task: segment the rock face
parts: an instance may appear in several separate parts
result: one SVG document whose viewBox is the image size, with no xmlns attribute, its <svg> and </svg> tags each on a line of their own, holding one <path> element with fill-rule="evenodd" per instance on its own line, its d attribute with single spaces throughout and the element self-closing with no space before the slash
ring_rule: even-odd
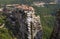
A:
<svg viewBox="0 0 60 39">
<path fill-rule="evenodd" d="M 30 39 L 42 39 L 42 29 L 40 21 L 40 17 L 35 15 L 35 12 L 33 11 L 29 11 L 27 14 L 27 21 L 29 34 L 28 37 Z M 32 36 L 32 37 L 31 38 L 31 36 Z"/>
<path fill-rule="evenodd" d="M 20 5 L 16 7 L 7 13 L 7 20 L 13 25 L 14 29 L 13 28 L 11 29 L 15 30 L 14 32 L 13 30 L 13 34 L 16 30 L 16 32 L 14 35 L 18 38 L 16 39 L 42 39 L 42 27 L 40 21 L 40 17 L 35 15 L 35 11 L 34 11 L 33 7 L 29 7 L 25 5 L 21 5 L 20 7 Z M 17 24 L 18 22 L 18 26 Z M 9 14 L 9 15 L 8 16 L 8 14 Z"/>
</svg>

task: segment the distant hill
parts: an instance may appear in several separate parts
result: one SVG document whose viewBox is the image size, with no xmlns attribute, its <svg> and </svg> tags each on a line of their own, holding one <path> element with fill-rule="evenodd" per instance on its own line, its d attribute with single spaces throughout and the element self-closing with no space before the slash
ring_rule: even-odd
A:
<svg viewBox="0 0 60 39">
<path fill-rule="evenodd" d="M 0 0 L 0 4 L 9 4 L 20 3 L 21 5 L 21 3 L 25 4 L 32 3 L 32 0 Z"/>
<path fill-rule="evenodd" d="M 35 1 L 35 2 L 40 1 L 42 1 L 48 3 L 52 1 L 53 1 L 55 0 L 0 0 L 0 4 L 12 4 L 16 3 L 23 4 L 30 4 L 34 2 Z"/>
</svg>

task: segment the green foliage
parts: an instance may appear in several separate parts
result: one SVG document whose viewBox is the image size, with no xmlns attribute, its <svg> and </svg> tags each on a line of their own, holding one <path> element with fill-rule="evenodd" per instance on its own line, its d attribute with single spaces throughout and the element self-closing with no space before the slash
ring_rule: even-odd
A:
<svg viewBox="0 0 60 39">
<path fill-rule="evenodd" d="M 13 4 L 17 3 L 22 4 L 29 4 L 29 5 L 33 3 L 34 1 L 38 2 L 36 1 L 42 1 L 47 3 L 48 2 L 55 1 L 53 0 L 0 0 L 0 4 Z"/>
<path fill-rule="evenodd" d="M 43 28 L 43 39 L 49 39 L 50 36 L 54 26 L 54 21 L 56 21 L 54 20 L 55 19 L 54 16 L 51 15 L 51 13 L 56 14 L 53 12 L 55 7 L 56 8 L 56 5 L 46 5 L 46 7 L 36 7 L 34 6 L 35 9 L 36 9 L 36 13 L 37 15 L 40 15 L 41 18 L 41 23 Z M 0 29 L 0 39 L 12 39 L 12 34 L 10 34 L 12 32 L 7 29 L 4 29 L 4 28 Z M 21 0 L 20 1 L 18 0 L 18 1 L 16 0 L 17 2 L 14 2 L 15 0 L 12 0 L 13 1 L 9 0 L 9 2 L 8 2 L 8 0 L 0 0 L 0 2 L 1 4 L 5 4 L 5 3 L 20 3 L 20 1 L 21 1 L 21 3 L 23 3 L 23 1 Z M 2 20 L 3 18 L 0 19 L 0 22 L 3 23 L 4 21 Z M 31 0 L 28 0 L 28 2 L 24 2 L 24 3 L 29 3 L 30 1 L 32 2 Z M 9 27 L 12 27 L 11 25 Z M 27 0 L 26 0 L 27 1 Z M 2 2 L 1 1 L 2 1 Z"/>
<path fill-rule="evenodd" d="M 29 4 L 33 3 L 33 0 L 0 0 L 0 4 Z"/>
<path fill-rule="evenodd" d="M 13 33 L 9 32 L 9 31 L 6 27 L 5 29 L 5 25 L 3 28 L 0 28 L 0 39 L 12 39 L 12 38 L 11 34 Z M 5 16 L 1 15 L 4 13 L 0 13 L 0 22 L 2 25 L 5 21 L 4 22 Z M 1 25 L 0 24 L 0 26 L 1 26 Z"/>
<path fill-rule="evenodd" d="M 55 5 L 48 5 L 44 7 L 35 7 L 34 5 L 34 7 L 36 10 L 36 14 L 39 15 L 40 15 L 42 27 L 43 27 L 43 39 L 49 39 L 50 36 L 52 32 L 54 25 L 55 20 L 55 16 L 52 15 L 52 13 L 55 14 L 54 11 L 55 13 L 54 9 L 55 10 L 57 6 Z"/>
<path fill-rule="evenodd" d="M 6 18 L 2 16 L 2 13 L 0 13 L 0 23 L 4 23 L 4 20 L 2 19 Z"/>
<path fill-rule="evenodd" d="M 1 28 L 0 31 L 0 39 L 12 39 L 12 38 L 7 29 Z"/>
</svg>

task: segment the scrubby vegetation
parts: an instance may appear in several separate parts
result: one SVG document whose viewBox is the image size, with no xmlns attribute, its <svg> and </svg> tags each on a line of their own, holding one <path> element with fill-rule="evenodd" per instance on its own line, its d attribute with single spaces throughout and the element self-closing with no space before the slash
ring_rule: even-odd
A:
<svg viewBox="0 0 60 39">
<path fill-rule="evenodd" d="M 55 22 L 55 17 L 57 6 L 55 5 L 47 5 L 44 7 L 36 7 L 34 6 L 36 10 L 36 14 L 39 15 L 40 15 L 41 19 L 41 23 L 43 28 L 43 39 L 49 39 L 50 36 L 52 32 L 53 28 L 55 25 L 54 26 Z"/>
<path fill-rule="evenodd" d="M 12 36 L 8 33 L 12 33 L 10 32 L 9 31 L 9 30 L 4 27 L 6 26 L 1 27 L 5 22 L 5 20 L 4 22 L 5 16 L 1 15 L 4 13 L 0 13 L 0 35 L 0 39 L 12 39 Z"/>
<path fill-rule="evenodd" d="M 36 6 L 33 6 L 35 9 L 37 15 L 40 15 L 41 18 L 41 23 L 43 28 L 43 39 L 49 39 L 50 36 L 54 26 L 54 23 L 55 23 L 55 16 L 54 15 L 55 15 L 55 9 L 59 7 L 55 5 L 45 5 L 45 7 L 36 7 Z M 14 39 L 12 37 L 13 34 L 6 27 L 0 28 L 0 39 Z M 24 2 L 20 0 L 20 1 L 18 0 L 18 1 L 17 0 L 10 0 L 8 1 L 8 0 L 0 0 L 0 3 L 3 4 L 7 3 L 7 4 L 11 3 L 12 5 L 13 3 L 20 3 L 20 1 L 21 1 L 21 3 L 24 3 L 25 4 L 25 3 L 29 3 L 29 2 L 32 3 L 33 1 L 28 1 L 26 0 L 26 2 Z M 3 25 L 4 21 L 3 18 L 4 18 L 4 16 L 2 16 L 2 18 L 1 18 L 1 14 L 0 14 L 0 23 L 2 23 Z M 25 0 L 24 0 L 25 1 Z M 15 2 L 14 1 L 15 1 Z M 16 1 L 17 1 L 17 2 Z"/>
</svg>

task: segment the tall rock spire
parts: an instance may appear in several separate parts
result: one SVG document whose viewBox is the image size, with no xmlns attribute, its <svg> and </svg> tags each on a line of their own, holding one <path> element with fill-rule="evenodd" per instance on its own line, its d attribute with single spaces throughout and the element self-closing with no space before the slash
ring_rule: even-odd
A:
<svg viewBox="0 0 60 39">
<path fill-rule="evenodd" d="M 11 15 L 8 15 L 10 13 L 8 12 L 7 14 L 8 16 L 7 17 L 9 21 L 10 22 L 14 24 L 14 26 L 13 26 L 15 29 L 12 30 L 13 33 L 14 33 L 14 35 L 17 37 L 17 39 L 42 39 L 42 26 L 41 26 L 40 16 L 37 16 L 35 15 L 35 11 L 33 7 L 27 6 L 26 5 L 17 5 L 17 6 L 15 6 L 15 8 L 11 10 Z M 13 19 L 15 19 L 14 21 Z M 19 24 L 17 25 L 17 23 Z M 16 30 L 18 30 L 17 32 Z M 16 33 L 14 33 L 15 31 Z M 10 17 L 10 16 L 12 16 Z M 15 30 L 13 31 L 13 30 Z M 16 19 L 15 18 L 16 18 Z M 10 20 L 9 19 L 10 19 Z M 19 26 L 18 26 L 19 25 Z"/>
</svg>

